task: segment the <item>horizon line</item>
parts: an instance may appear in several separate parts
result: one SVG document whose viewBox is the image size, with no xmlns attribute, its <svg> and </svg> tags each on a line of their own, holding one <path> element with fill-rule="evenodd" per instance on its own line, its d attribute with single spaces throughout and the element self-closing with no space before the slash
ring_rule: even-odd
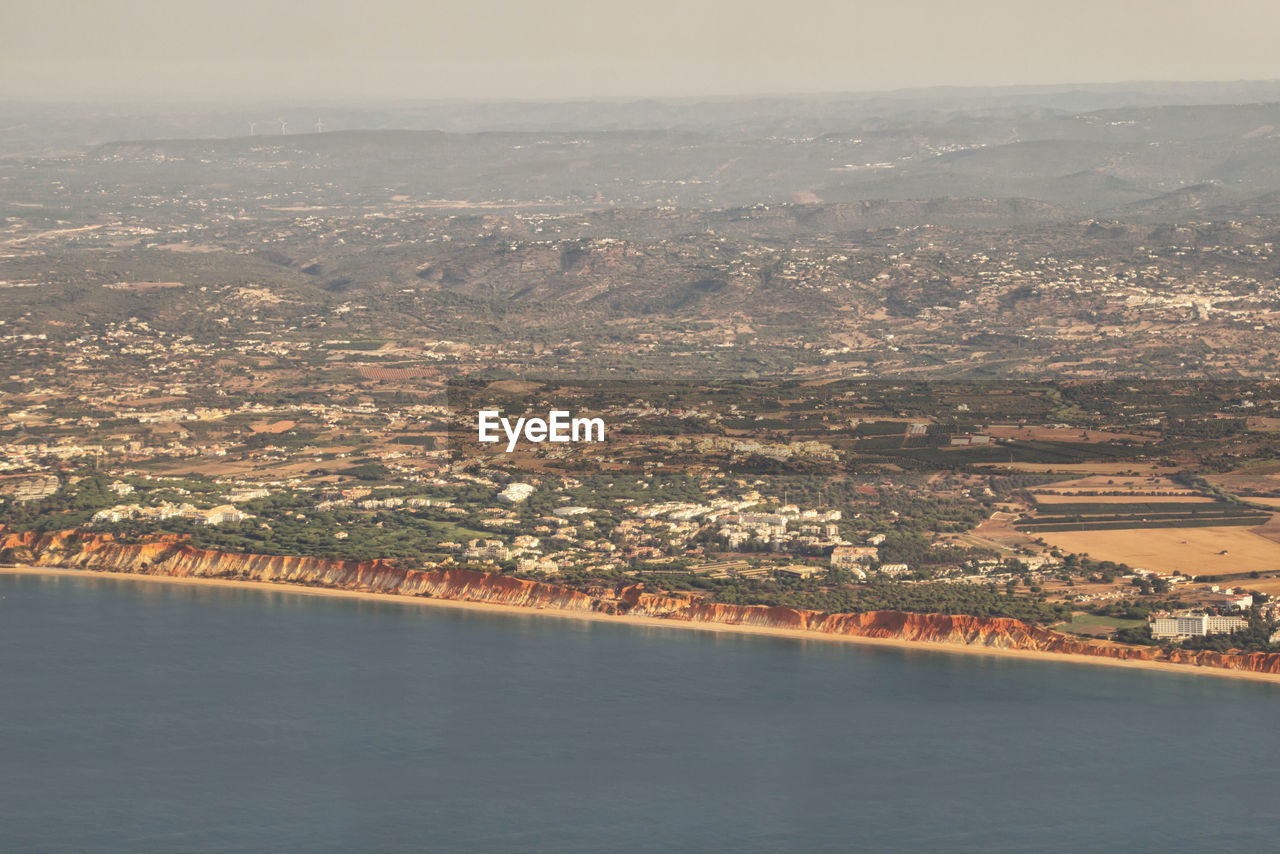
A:
<svg viewBox="0 0 1280 854">
<path fill-rule="evenodd" d="M 872 89 L 855 89 L 764 91 L 730 93 L 660 94 L 590 94 L 537 97 L 509 95 L 470 95 L 464 96 L 389 94 L 352 95 L 333 97 L 294 94 L 248 95 L 205 93 L 187 96 L 146 93 L 108 97 L 91 93 L 77 94 L 66 93 L 33 95 L 0 93 L 0 105 L 97 106 L 144 106 L 258 104 L 278 105 L 286 101 L 334 106 L 438 105 L 442 106 L 519 104 L 534 105 L 589 103 L 623 104 L 645 102 L 671 103 L 740 102 L 777 100 L 866 99 L 881 97 L 911 97 L 989 93 L 1061 94 L 1076 91 L 1123 90 L 1128 87 L 1151 89 L 1245 86 L 1280 86 L 1280 77 L 1270 78 L 1204 79 L 1179 80 L 1169 78 L 1033 83 L 969 84 L 941 84 Z"/>
</svg>

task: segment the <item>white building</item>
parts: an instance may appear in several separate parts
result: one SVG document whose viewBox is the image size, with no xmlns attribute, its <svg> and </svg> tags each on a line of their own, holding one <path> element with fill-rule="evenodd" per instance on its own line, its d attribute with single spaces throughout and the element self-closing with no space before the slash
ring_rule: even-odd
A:
<svg viewBox="0 0 1280 854">
<path fill-rule="evenodd" d="M 1209 615 L 1194 615 L 1190 616 L 1170 616 L 1153 618 L 1150 623 L 1153 639 L 1182 638 L 1234 632 L 1247 626 L 1247 621 L 1240 617 L 1232 617 Z"/>
<path fill-rule="evenodd" d="M 775 571 L 778 575 L 806 579 L 822 574 L 826 572 L 826 568 L 819 565 L 809 564 L 794 564 L 776 568 Z"/>
<path fill-rule="evenodd" d="M 270 494 L 269 490 L 262 488 L 242 488 L 234 489 L 228 493 L 227 498 L 229 502 L 234 503 L 243 502 L 268 497 Z"/>
<path fill-rule="evenodd" d="M 546 558 L 540 558 L 532 557 L 530 558 L 523 558 L 517 561 L 517 570 L 523 572 L 540 572 L 548 574 L 554 574 L 559 572 L 558 564 L 553 560 Z"/>
<path fill-rule="evenodd" d="M 499 493 L 498 499 L 510 503 L 514 504 L 522 502 L 528 499 L 536 490 L 534 486 L 524 483 L 511 483 Z"/>
<path fill-rule="evenodd" d="M 203 512 L 204 524 L 213 525 L 239 522 L 251 517 L 231 505 L 222 505 Z"/>
<path fill-rule="evenodd" d="M 855 569 L 878 558 L 878 549 L 874 547 L 840 546 L 833 549 L 830 559 L 831 567 L 843 569 Z"/>
<path fill-rule="evenodd" d="M 776 514 L 762 513 L 742 513 L 739 518 L 740 523 L 745 526 L 769 528 L 774 529 L 780 528 L 784 530 L 788 519 L 780 513 Z"/>
<path fill-rule="evenodd" d="M 510 559 L 510 552 L 504 543 L 499 540 L 480 540 L 476 539 L 468 542 L 468 547 L 464 554 L 465 559 L 469 561 L 491 562 L 504 561 Z"/>
</svg>

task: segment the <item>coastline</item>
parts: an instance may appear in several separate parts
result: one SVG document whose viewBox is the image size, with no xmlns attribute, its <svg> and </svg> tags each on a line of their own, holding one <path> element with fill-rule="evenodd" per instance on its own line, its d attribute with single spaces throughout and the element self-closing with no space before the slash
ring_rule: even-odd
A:
<svg viewBox="0 0 1280 854">
<path fill-rule="evenodd" d="M 1135 659 L 1120 659 L 1071 653 L 1007 648 L 935 641 L 923 641 L 850 635 L 730 623 L 698 622 L 657 617 L 606 614 L 601 612 L 529 607 L 452 599 L 359 591 L 299 584 L 187 576 L 179 577 L 115 571 L 17 565 L 0 567 L 0 574 L 72 577 L 105 577 L 179 585 L 242 589 L 440 607 L 508 615 L 533 615 L 655 628 L 666 628 L 854 644 L 912 650 L 1130 668 L 1268 682 L 1280 684 L 1280 674 Z"/>
</svg>

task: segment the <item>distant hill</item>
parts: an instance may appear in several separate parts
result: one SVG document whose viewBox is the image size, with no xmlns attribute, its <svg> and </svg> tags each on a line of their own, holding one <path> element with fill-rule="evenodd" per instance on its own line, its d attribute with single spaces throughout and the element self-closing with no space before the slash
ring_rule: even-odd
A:
<svg viewBox="0 0 1280 854">
<path fill-rule="evenodd" d="M 463 133 L 441 130 L 379 129 L 281 135 L 272 123 L 267 134 L 218 138 L 119 141 L 92 147 L 86 155 L 104 179 L 166 185 L 249 181 L 263 186 L 321 182 L 342 186 L 355 197 L 392 191 L 423 198 L 474 203 L 563 206 L 599 209 L 670 205 L 697 210 L 792 202 L 835 203 L 953 198 L 1029 200 L 1064 209 L 1070 216 L 1131 215 L 1144 219 L 1182 218 L 1207 208 L 1280 191 L 1280 103 L 1145 105 L 1071 113 L 1045 106 L 1018 108 L 1016 97 L 1000 106 L 943 111 L 894 108 L 877 115 L 846 111 L 843 127 L 833 128 L 841 109 L 824 118 L 825 133 L 809 136 L 792 127 L 754 131 L 727 118 L 736 111 L 781 110 L 786 102 L 805 115 L 813 104 L 848 105 L 854 101 L 801 99 L 718 103 L 701 125 L 675 123 L 665 128 L 497 130 Z M 934 103 L 928 96 L 912 97 L 911 104 Z"/>
</svg>

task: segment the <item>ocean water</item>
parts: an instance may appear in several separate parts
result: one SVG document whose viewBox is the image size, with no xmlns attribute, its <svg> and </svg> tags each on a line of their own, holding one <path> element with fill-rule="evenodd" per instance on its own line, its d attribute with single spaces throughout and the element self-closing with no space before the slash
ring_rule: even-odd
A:
<svg viewBox="0 0 1280 854">
<path fill-rule="evenodd" d="M 429 851 L 433 852 L 1264 851 L 1280 847 L 1280 686 L 1199 676 L 571 621 L 533 614 L 511 616 L 270 592 L 177 586 L 127 579 L 0 575 L 0 852 Z"/>
</svg>

